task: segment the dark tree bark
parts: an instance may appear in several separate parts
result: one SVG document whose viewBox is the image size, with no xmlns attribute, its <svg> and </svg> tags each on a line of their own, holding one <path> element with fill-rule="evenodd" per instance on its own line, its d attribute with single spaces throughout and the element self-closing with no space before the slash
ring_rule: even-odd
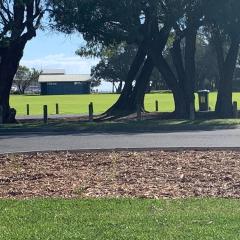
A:
<svg viewBox="0 0 240 240">
<path fill-rule="evenodd" d="M 25 41 L 18 41 L 20 42 L 15 42 L 13 43 L 7 48 L 3 50 L 1 55 L 0 70 L 0 104 L 3 108 L 3 122 L 6 123 L 10 123 L 15 122 L 14 116 L 11 116 L 10 106 L 9 101 L 10 93 L 14 77 L 17 71 L 19 64 L 20 61 L 23 55 L 23 51 L 26 43 Z"/>
<path fill-rule="evenodd" d="M 219 75 L 220 79 L 219 78 L 218 94 L 216 106 L 215 110 L 217 115 L 222 118 L 227 118 L 232 117 L 233 112 L 232 105 L 232 84 L 238 56 L 240 40 L 238 34 L 232 36 L 231 39 L 231 44 L 228 52 L 225 58 L 224 55 L 224 48 L 222 39 L 219 31 L 216 31 L 214 35 L 214 41 L 217 55 L 217 59 L 219 71 Z"/>
<path fill-rule="evenodd" d="M 150 78 L 154 68 L 153 62 L 151 58 L 149 57 L 148 57 L 144 64 L 144 65 L 137 79 L 136 84 L 133 91 L 131 96 L 129 100 L 129 107 L 132 111 L 133 112 L 137 111 L 138 104 L 139 106 L 140 104 L 142 111 L 145 111 L 144 102 L 144 101 L 146 90 L 150 83 Z"/>
<path fill-rule="evenodd" d="M 193 105 L 195 109 L 195 94 L 196 72 L 195 56 L 196 52 L 196 48 L 197 28 L 194 26 L 189 25 L 189 31 L 187 31 L 185 41 L 186 41 L 185 50 L 185 82 L 184 87 L 186 99 L 187 109 L 188 112 L 190 110 L 190 106 Z"/>
<path fill-rule="evenodd" d="M 173 46 L 171 50 L 170 49 L 171 53 L 173 64 L 176 70 L 177 75 L 180 88 L 185 92 L 185 77 L 186 75 L 183 60 L 181 46 L 181 39 L 178 38 L 174 41 Z"/>
</svg>

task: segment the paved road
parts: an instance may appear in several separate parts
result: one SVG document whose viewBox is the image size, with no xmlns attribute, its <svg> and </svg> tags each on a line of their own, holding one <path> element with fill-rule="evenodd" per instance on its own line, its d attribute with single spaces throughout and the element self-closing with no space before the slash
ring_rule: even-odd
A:
<svg viewBox="0 0 240 240">
<path fill-rule="evenodd" d="M 240 147 L 240 129 L 232 129 L 230 130 L 202 131 L 174 132 L 175 133 L 147 133 L 125 134 L 57 134 L 23 134 L 15 136 L 11 135 L 0 135 L 0 153 L 26 152 L 31 151 L 74 150 L 104 149 L 147 148 L 210 148 L 233 148 Z"/>
</svg>

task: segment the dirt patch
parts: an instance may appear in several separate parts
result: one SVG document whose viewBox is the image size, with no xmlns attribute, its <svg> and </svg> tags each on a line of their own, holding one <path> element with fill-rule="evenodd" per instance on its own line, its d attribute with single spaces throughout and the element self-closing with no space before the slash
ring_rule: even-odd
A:
<svg viewBox="0 0 240 240">
<path fill-rule="evenodd" d="M 212 151 L 204 152 L 198 151 L 178 152 L 150 151 L 148 152 L 115 152 L 93 153 L 68 153 L 64 152 L 27 155 L 0 155 L 0 198 L 14 198 L 19 199 L 37 197 L 61 197 L 66 198 L 83 197 L 124 197 L 165 198 L 197 197 L 201 196 L 218 197 L 227 197 L 240 198 L 240 152 L 228 151 Z"/>
</svg>

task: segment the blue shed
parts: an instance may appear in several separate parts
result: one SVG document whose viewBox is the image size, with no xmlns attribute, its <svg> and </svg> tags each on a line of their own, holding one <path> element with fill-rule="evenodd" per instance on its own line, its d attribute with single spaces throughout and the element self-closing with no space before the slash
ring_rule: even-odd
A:
<svg viewBox="0 0 240 240">
<path fill-rule="evenodd" d="M 41 74 L 39 78 L 39 82 L 41 86 L 41 95 L 57 95 L 78 94 L 89 94 L 91 91 L 91 76 L 86 74 L 66 74 L 62 71 L 58 71 L 52 72 L 48 71 L 47 73 L 46 71 Z"/>
</svg>

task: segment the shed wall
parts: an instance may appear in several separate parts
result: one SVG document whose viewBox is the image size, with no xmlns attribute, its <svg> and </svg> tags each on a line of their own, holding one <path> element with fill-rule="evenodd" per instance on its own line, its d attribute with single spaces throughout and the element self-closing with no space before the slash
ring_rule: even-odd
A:
<svg viewBox="0 0 240 240">
<path fill-rule="evenodd" d="M 58 95 L 77 94 L 89 94 L 90 92 L 90 82 L 50 82 L 48 83 L 41 83 L 41 94 L 44 95 Z"/>
</svg>

